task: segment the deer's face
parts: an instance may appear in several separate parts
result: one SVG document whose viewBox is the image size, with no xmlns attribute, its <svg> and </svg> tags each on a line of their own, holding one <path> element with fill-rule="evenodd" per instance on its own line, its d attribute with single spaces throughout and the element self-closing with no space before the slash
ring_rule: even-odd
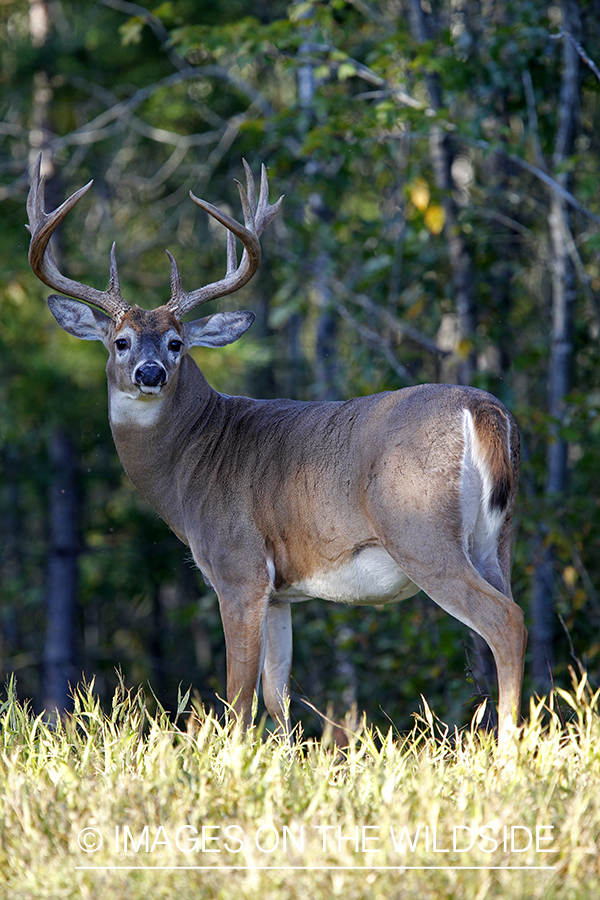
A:
<svg viewBox="0 0 600 900">
<path fill-rule="evenodd" d="M 250 312 L 236 312 L 218 313 L 187 323 L 181 323 L 165 305 L 154 310 L 146 310 L 136 306 L 130 308 L 117 320 L 80 301 L 52 294 L 48 299 L 51 311 L 60 326 L 69 333 L 81 339 L 102 341 L 109 352 L 107 371 L 110 392 L 125 395 L 130 399 L 146 400 L 174 389 L 181 360 L 191 346 L 223 346 L 237 340 L 254 322 L 254 314 Z"/>
<path fill-rule="evenodd" d="M 185 337 L 185 327 L 164 307 L 149 312 L 134 306 L 123 316 L 118 324 L 112 322 L 104 340 L 109 352 L 107 371 L 109 379 L 116 389 L 133 397 L 157 395 L 173 381 L 183 355 L 187 349 Z"/>
</svg>

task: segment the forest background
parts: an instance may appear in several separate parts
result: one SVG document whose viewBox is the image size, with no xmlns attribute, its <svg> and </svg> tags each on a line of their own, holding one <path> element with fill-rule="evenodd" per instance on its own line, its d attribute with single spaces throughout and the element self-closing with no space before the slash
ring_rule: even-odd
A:
<svg viewBox="0 0 600 900">
<path fill-rule="evenodd" d="M 188 290 L 223 275 L 224 236 L 188 199 L 188 190 L 239 215 L 234 178 L 241 175 L 241 158 L 268 167 L 272 198 L 286 194 L 282 213 L 263 237 L 264 259 L 253 284 L 213 308 L 253 308 L 258 318 L 250 333 L 229 348 L 193 352 L 211 384 L 220 391 L 254 396 L 340 399 L 430 381 L 468 383 L 492 391 L 514 411 L 522 434 L 523 464 L 515 532 L 513 591 L 530 631 L 524 697 L 570 684 L 569 665 L 600 684 L 600 199 L 597 188 L 600 139 L 600 3 L 469 0 L 337 0 L 293 3 L 262 0 L 173 0 L 149 7 L 120 0 L 1 0 L 0 5 L 0 246 L 0 674 L 16 673 L 19 692 L 39 709 L 70 708 L 70 685 L 93 678 L 101 699 L 108 701 L 120 676 L 129 685 L 144 684 L 168 710 L 176 708 L 180 684 L 217 709 L 225 692 L 225 653 L 216 595 L 204 585 L 187 552 L 124 477 L 108 429 L 103 347 L 75 340 L 58 329 L 45 304 L 46 290 L 28 270 L 25 206 L 30 164 L 43 151 L 47 210 L 92 178 L 95 185 L 57 234 L 54 253 L 69 276 L 101 288 L 107 283 L 109 247 L 116 240 L 123 296 L 148 308 L 166 302 L 168 285 L 167 247 L 176 255 Z M 318 732 L 302 699 L 339 718 L 354 707 L 382 726 L 409 727 L 420 693 L 448 723 L 463 723 L 480 696 L 495 692 L 492 661 L 481 643 L 422 594 L 392 607 L 348 609 L 316 601 L 295 606 L 292 716 Z"/>
</svg>

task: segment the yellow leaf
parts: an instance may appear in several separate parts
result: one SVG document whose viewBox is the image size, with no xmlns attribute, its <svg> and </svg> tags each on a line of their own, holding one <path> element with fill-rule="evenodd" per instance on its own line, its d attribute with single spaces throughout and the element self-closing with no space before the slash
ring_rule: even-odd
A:
<svg viewBox="0 0 600 900">
<path fill-rule="evenodd" d="M 410 199 L 414 206 L 421 211 L 425 211 L 428 206 L 430 198 L 430 192 L 427 184 L 424 179 L 419 178 L 414 183 L 411 189 Z"/>
<path fill-rule="evenodd" d="M 473 349 L 473 343 L 467 338 L 463 337 L 458 343 L 455 349 L 457 354 L 461 360 L 466 360 Z"/>
<path fill-rule="evenodd" d="M 425 223 L 430 232 L 435 235 L 440 234 L 445 224 L 446 216 L 444 208 L 440 205 L 436 204 L 431 204 L 426 210 L 424 216 Z"/>
</svg>

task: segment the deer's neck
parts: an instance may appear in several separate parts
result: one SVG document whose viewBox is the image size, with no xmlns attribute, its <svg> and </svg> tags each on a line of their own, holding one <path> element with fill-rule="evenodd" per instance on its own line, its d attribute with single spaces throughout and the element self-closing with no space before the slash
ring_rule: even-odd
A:
<svg viewBox="0 0 600 900">
<path fill-rule="evenodd" d="M 111 384 L 109 388 L 109 417 L 114 440 L 123 468 L 135 486 L 179 537 L 187 543 L 181 505 L 181 477 L 192 436 L 194 445 L 201 458 L 204 443 L 209 444 L 214 439 L 215 411 L 225 399 L 212 389 L 193 360 L 187 354 L 182 360 L 176 380 L 159 394 L 137 397 L 120 391 Z"/>
</svg>

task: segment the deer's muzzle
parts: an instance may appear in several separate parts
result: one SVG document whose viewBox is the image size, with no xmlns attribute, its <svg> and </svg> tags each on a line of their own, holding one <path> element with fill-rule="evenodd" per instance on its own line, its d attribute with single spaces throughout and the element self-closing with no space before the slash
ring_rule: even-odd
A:
<svg viewBox="0 0 600 900">
<path fill-rule="evenodd" d="M 146 362 L 137 367 L 134 373 L 133 382 L 144 387 L 154 387 L 161 386 L 166 382 L 167 378 L 166 371 L 163 366 L 155 362 Z"/>
</svg>

